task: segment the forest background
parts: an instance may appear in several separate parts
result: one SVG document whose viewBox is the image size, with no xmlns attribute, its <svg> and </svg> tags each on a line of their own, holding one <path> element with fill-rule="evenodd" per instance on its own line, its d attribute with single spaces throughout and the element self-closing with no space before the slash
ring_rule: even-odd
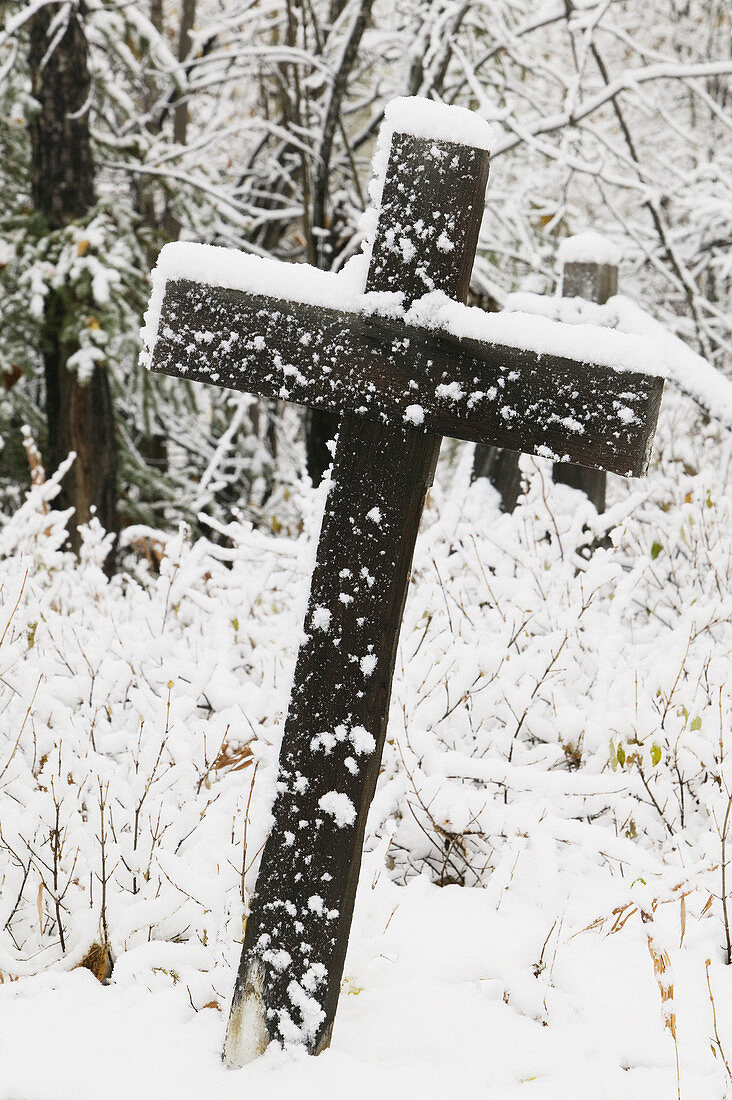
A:
<svg viewBox="0 0 732 1100">
<path fill-rule="evenodd" d="M 305 466 L 316 484 L 330 460 L 325 445 L 336 424 L 319 413 L 304 426 L 282 407 L 150 376 L 138 366 L 139 330 L 149 290 L 148 273 L 163 242 L 183 237 L 337 270 L 361 248 L 360 217 L 366 204 L 370 158 L 385 103 L 395 95 L 416 94 L 470 107 L 494 123 L 497 135 L 483 229 L 473 279 L 472 302 L 499 309 L 511 290 L 553 291 L 561 239 L 590 228 L 608 235 L 623 249 L 622 288 L 722 370 L 728 369 L 730 261 L 729 12 L 724 0 L 531 4 L 515 0 L 380 3 L 370 0 L 147 3 L 30 1 L 2 4 L 7 13 L 0 41 L 0 252 L 1 500 L 4 513 L 16 508 L 31 477 L 20 428 L 27 424 L 50 473 L 73 451 L 78 457 L 64 478 L 60 502 L 76 509 L 69 522 L 73 546 L 93 507 L 107 532 L 139 523 L 170 528 L 183 518 L 200 532 L 202 516 L 227 519 L 234 504 L 257 523 L 276 524 L 281 500 Z"/>
</svg>

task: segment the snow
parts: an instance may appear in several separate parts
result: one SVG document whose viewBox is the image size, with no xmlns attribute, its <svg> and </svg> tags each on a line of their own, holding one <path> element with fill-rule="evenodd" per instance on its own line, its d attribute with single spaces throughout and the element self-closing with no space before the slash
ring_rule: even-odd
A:
<svg viewBox="0 0 732 1100">
<path fill-rule="evenodd" d="M 288 996 L 292 1004 L 300 1011 L 303 1023 L 299 1026 L 292 1026 L 291 1033 L 291 1042 L 301 1042 L 315 1035 L 319 1026 L 325 1015 L 318 1001 L 307 993 L 297 981 L 291 981 L 287 987 Z M 283 1036 L 287 1038 L 287 1031 L 281 1026 Z M 286 1009 L 282 1014 L 286 1014 Z"/>
<path fill-rule="evenodd" d="M 613 296 L 603 306 L 578 298 L 568 298 L 519 292 L 507 296 L 504 310 L 519 317 L 531 314 L 566 324 L 574 324 L 579 327 L 602 326 L 617 333 L 625 333 L 652 341 L 656 358 L 661 360 L 663 373 L 670 383 L 675 386 L 721 423 L 732 429 L 732 382 L 629 297 L 622 295 Z"/>
<path fill-rule="evenodd" d="M 377 658 L 373 655 L 368 654 L 360 659 L 360 667 L 364 677 L 369 678 L 373 673 L 377 664 Z"/>
<path fill-rule="evenodd" d="M 312 963 L 303 977 L 302 986 L 310 992 L 314 992 L 327 978 L 327 968 L 321 963 Z"/>
<path fill-rule="evenodd" d="M 443 293 L 435 291 L 427 294 L 413 303 L 403 317 L 407 323 L 448 333 L 459 338 L 505 345 L 541 354 L 554 355 L 582 362 L 602 365 L 617 371 L 632 371 L 661 376 L 665 374 L 660 350 L 656 339 L 613 331 L 600 331 L 594 324 L 569 324 L 550 320 L 535 313 L 509 310 L 499 313 L 489 313 L 477 307 L 468 307 L 451 299 Z"/>
<path fill-rule="evenodd" d="M 425 415 L 423 407 L 418 404 L 411 404 L 405 409 L 404 416 L 404 421 L 409 424 L 413 425 L 417 427 L 423 423 Z"/>
<path fill-rule="evenodd" d="M 376 744 L 374 737 L 361 725 L 355 725 L 350 732 L 350 739 L 354 749 L 358 755 L 369 754 L 375 750 Z"/>
<path fill-rule="evenodd" d="M 660 346 L 663 329 L 638 336 L 615 330 L 600 332 L 593 324 L 569 324 L 537 315 L 537 311 L 492 313 L 456 302 L 442 292 L 430 291 L 404 311 L 398 294 L 362 294 L 362 266 L 347 267 L 340 273 L 324 272 L 305 264 L 289 264 L 248 255 L 234 250 L 198 244 L 175 243 L 164 246 L 153 274 L 153 291 L 142 335 L 146 350 L 145 361 L 149 367 L 157 332 L 165 286 L 168 280 L 189 279 L 210 285 L 361 315 L 378 314 L 416 326 L 446 332 L 456 337 L 506 345 L 520 349 L 602 365 L 618 371 L 633 371 L 650 374 L 664 374 Z M 408 423 L 418 423 L 417 403 L 405 413 Z M 205 343 L 207 333 L 199 334 Z"/>
<path fill-rule="evenodd" d="M 618 266 L 622 258 L 622 253 L 620 247 L 593 229 L 563 239 L 558 249 L 558 258 L 561 265 L 571 263 L 609 265 Z"/>
<path fill-rule="evenodd" d="M 284 950 L 269 950 L 262 953 L 262 957 L 264 961 L 273 966 L 276 971 L 281 972 L 289 968 L 292 962 L 292 958 L 288 952 Z"/>
<path fill-rule="evenodd" d="M 326 633 L 329 631 L 331 619 L 332 616 L 330 610 L 323 606 L 317 606 L 313 611 L 311 615 L 311 624 L 313 628 Z"/>
<path fill-rule="evenodd" d="M 676 1095 L 676 1050 L 665 1020 L 674 1005 L 683 1096 L 720 1100 L 725 1090 L 723 1061 L 715 1057 L 707 959 L 722 1043 L 732 1050 L 732 971 L 724 965 L 719 830 L 729 797 L 730 761 L 720 759 L 720 725 L 729 728 L 732 645 L 732 436 L 672 388 L 665 397 L 651 474 L 643 483 L 610 478 L 608 512 L 600 517 L 582 496 L 552 482 L 546 462 L 522 457 L 525 491 L 513 516 L 502 514 L 490 485 L 470 482 L 471 448 L 446 447 L 423 517 L 405 612 L 384 756 L 366 831 L 366 849 L 332 1047 L 317 1058 L 274 1047 L 240 1071 L 228 1071 L 219 1060 L 242 932 L 275 791 L 277 760 L 323 497 L 304 485 L 287 505 L 304 523 L 303 534 L 278 537 L 232 521 L 222 541 L 137 527 L 134 538 L 155 538 L 166 551 L 157 572 L 125 542 L 121 551 L 130 573 L 109 582 L 101 571 L 105 537 L 95 523 L 84 529 L 80 562 L 63 548 L 65 515 L 53 507 L 60 478 L 48 478 L 0 527 L 0 793 L 2 812 L 0 932 L 0 1100 L 108 1100 L 112 1079 L 114 1097 L 205 1096 L 339 1097 L 408 1096 L 627 1098 Z M 107 921 L 116 964 L 108 987 L 78 967 L 100 932 L 100 786 L 109 791 Z M 347 757 L 343 781 L 327 780 L 336 813 L 351 814 L 339 797 L 373 745 L 367 729 L 328 731 Z M 59 944 L 48 871 L 56 792 L 60 793 L 66 952 Z M 320 975 L 306 972 L 294 994 L 306 1017 L 289 1021 L 296 1040 L 316 1017 Z M 245 1060 L 262 1047 L 263 1018 L 254 999 L 230 1058 Z M 327 919 L 327 903 L 313 883 L 310 904 Z M 241 766 L 233 754 L 248 747 L 258 768 Z M 235 764 L 214 763 L 226 738 Z M 607 539 L 588 560 L 576 550 Z M 651 949 L 670 966 L 656 975 Z M 245 822 L 247 870 L 242 898 Z M 673 978 L 673 999 L 660 998 Z"/>
<path fill-rule="evenodd" d="M 490 150 L 495 138 L 491 125 L 477 113 L 466 109 L 429 100 L 423 97 L 396 97 L 386 105 L 382 130 L 387 147 L 393 133 L 409 134 L 415 137 L 455 143 Z"/>
<path fill-rule="evenodd" d="M 323 811 L 331 816 L 339 827 L 351 826 L 356 819 L 356 810 L 348 796 L 343 793 L 335 791 L 330 791 L 320 798 L 318 805 Z"/>
<path fill-rule="evenodd" d="M 332 1046 L 316 1058 L 275 1046 L 239 1071 L 227 1070 L 220 1061 L 226 1014 L 190 1001 L 186 988 L 101 987 L 87 971 L 35 978 L 18 987 L 0 987 L 3 1063 L 0 1078 L 1 1099 L 108 1100 L 112 1079 L 114 1100 L 164 1097 L 238 1099 L 243 1095 L 312 1100 L 372 1100 L 374 1096 L 516 1100 L 528 1096 L 543 1100 L 590 1100 L 600 1094 L 623 1100 L 676 1095 L 673 1042 L 667 1029 L 645 934 L 648 928 L 678 956 L 679 902 L 652 910 L 653 922 L 643 925 L 637 910 L 616 934 L 609 935 L 617 895 L 593 878 L 594 897 L 572 889 L 572 873 L 556 851 L 528 841 L 521 852 L 507 892 L 501 880 L 484 891 L 434 886 L 421 877 L 402 889 L 387 881 L 377 859 L 366 859 Z M 702 946 L 694 932 L 694 943 L 673 970 L 684 1096 L 715 1100 L 723 1095 L 717 1064 L 710 1051 L 711 1020 Z M 732 983 L 727 969 L 715 959 L 709 971 L 723 1034 L 727 1034 Z M 565 890 L 573 922 L 557 928 L 549 902 Z M 687 898 L 689 928 L 708 925 L 694 898 Z M 598 929 L 582 931 L 577 923 L 609 915 Z M 305 1005 L 306 990 L 291 991 Z"/>
<path fill-rule="evenodd" d="M 465 396 L 464 392 L 456 381 L 445 384 L 439 384 L 436 388 L 435 393 L 438 398 L 452 402 L 458 402 Z"/>
</svg>

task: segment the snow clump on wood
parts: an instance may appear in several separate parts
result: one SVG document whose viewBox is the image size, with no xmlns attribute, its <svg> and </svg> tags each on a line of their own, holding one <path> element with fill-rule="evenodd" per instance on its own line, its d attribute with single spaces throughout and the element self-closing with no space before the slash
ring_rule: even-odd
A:
<svg viewBox="0 0 732 1100">
<path fill-rule="evenodd" d="M 323 811 L 331 816 L 339 827 L 352 826 L 356 816 L 356 810 L 348 796 L 340 792 L 330 791 L 321 797 L 318 804 Z"/>
</svg>

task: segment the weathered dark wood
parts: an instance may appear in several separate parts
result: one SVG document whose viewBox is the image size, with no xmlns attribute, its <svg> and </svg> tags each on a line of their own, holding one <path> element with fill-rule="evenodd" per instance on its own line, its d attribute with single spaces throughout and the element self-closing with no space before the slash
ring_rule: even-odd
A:
<svg viewBox="0 0 732 1100">
<path fill-rule="evenodd" d="M 417 409 L 422 431 L 609 469 L 617 473 L 638 475 L 645 472 L 663 385 L 661 378 L 443 334 L 375 316 L 352 314 L 178 280 L 167 285 L 152 365 L 158 371 L 332 411 L 346 412 L 395 427 L 406 426 Z M 446 254 L 437 252 L 442 266 Z"/>
<path fill-rule="evenodd" d="M 307 638 L 300 649 L 282 747 L 273 828 L 265 847 L 245 938 L 223 1056 L 234 1066 L 259 1055 L 271 1039 L 298 1040 L 315 1053 L 330 1043 L 358 878 L 366 818 L 378 775 L 385 734 L 394 664 L 414 545 L 426 492 L 432 479 L 440 445 L 439 438 L 408 428 L 399 428 L 347 415 L 341 423 L 306 619 Z M 409 302 L 424 292 L 425 279 L 455 298 L 466 299 L 488 173 L 488 154 L 467 147 L 394 136 L 367 286 L 369 290 L 402 290 Z M 402 235 L 417 235 L 419 225 L 426 226 L 410 263 L 389 237 L 388 228 L 399 225 Z M 437 239 L 447 224 L 456 247 L 447 255 L 437 247 Z M 343 816 L 340 826 L 333 813 L 340 806 Z"/>
<path fill-rule="evenodd" d="M 562 297 L 581 297 L 599 304 L 605 304 L 609 298 L 617 294 L 618 280 L 618 268 L 616 264 L 602 263 L 568 262 L 563 265 L 562 278 Z"/>
<path fill-rule="evenodd" d="M 617 293 L 618 279 L 618 268 L 616 264 L 602 263 L 569 262 L 564 264 L 562 275 L 562 295 L 566 297 L 581 297 L 599 304 L 605 304 L 609 298 Z M 553 466 L 553 478 L 555 483 L 564 484 L 584 492 L 599 514 L 605 511 L 607 474 L 604 469 L 593 469 L 591 464 L 577 464 L 569 462 L 555 462 Z"/>
</svg>

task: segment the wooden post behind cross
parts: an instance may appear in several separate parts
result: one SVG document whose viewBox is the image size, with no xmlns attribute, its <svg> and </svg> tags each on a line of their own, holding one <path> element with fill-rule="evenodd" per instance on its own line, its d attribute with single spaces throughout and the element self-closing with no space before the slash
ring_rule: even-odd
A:
<svg viewBox="0 0 732 1100">
<path fill-rule="evenodd" d="M 298 1042 L 315 1054 L 330 1042 L 355 898 L 367 814 L 379 773 L 397 646 L 414 545 L 427 488 L 432 480 L 442 434 L 605 465 L 620 473 L 644 472 L 660 401 L 662 379 L 636 371 L 595 366 L 513 344 L 441 331 L 362 311 L 341 301 L 338 278 L 305 268 L 308 285 L 335 288 L 332 302 L 287 299 L 293 266 L 243 257 L 235 261 L 247 277 L 233 290 L 202 280 L 201 272 L 213 252 L 227 266 L 229 251 L 173 244 L 159 267 L 147 341 L 152 369 L 338 412 L 342 417 L 293 688 L 281 747 L 273 826 L 264 849 L 245 937 L 225 1044 L 224 1059 L 235 1067 L 259 1055 L 271 1041 Z M 488 152 L 459 141 L 467 112 L 414 100 L 409 114 L 420 133 L 395 131 L 391 143 L 365 290 L 402 292 L 405 305 L 431 290 L 465 301 L 476 245 L 488 172 Z M 425 117 L 436 119 L 439 139 L 423 135 Z M 261 293 L 257 272 L 273 291 Z M 451 140 L 444 139 L 447 110 Z"/>
<path fill-rule="evenodd" d="M 609 255 L 602 260 L 566 259 L 562 265 L 562 283 L 561 292 L 564 297 L 580 297 L 603 306 L 611 296 L 617 295 L 618 281 L 618 265 L 613 256 Z M 603 513 L 605 509 L 607 475 L 604 470 L 568 463 L 553 463 L 553 481 L 584 491 L 599 513 Z M 581 243 L 583 237 L 573 238 Z M 565 255 L 572 255 L 571 250 L 568 254 L 565 245 Z"/>
</svg>

